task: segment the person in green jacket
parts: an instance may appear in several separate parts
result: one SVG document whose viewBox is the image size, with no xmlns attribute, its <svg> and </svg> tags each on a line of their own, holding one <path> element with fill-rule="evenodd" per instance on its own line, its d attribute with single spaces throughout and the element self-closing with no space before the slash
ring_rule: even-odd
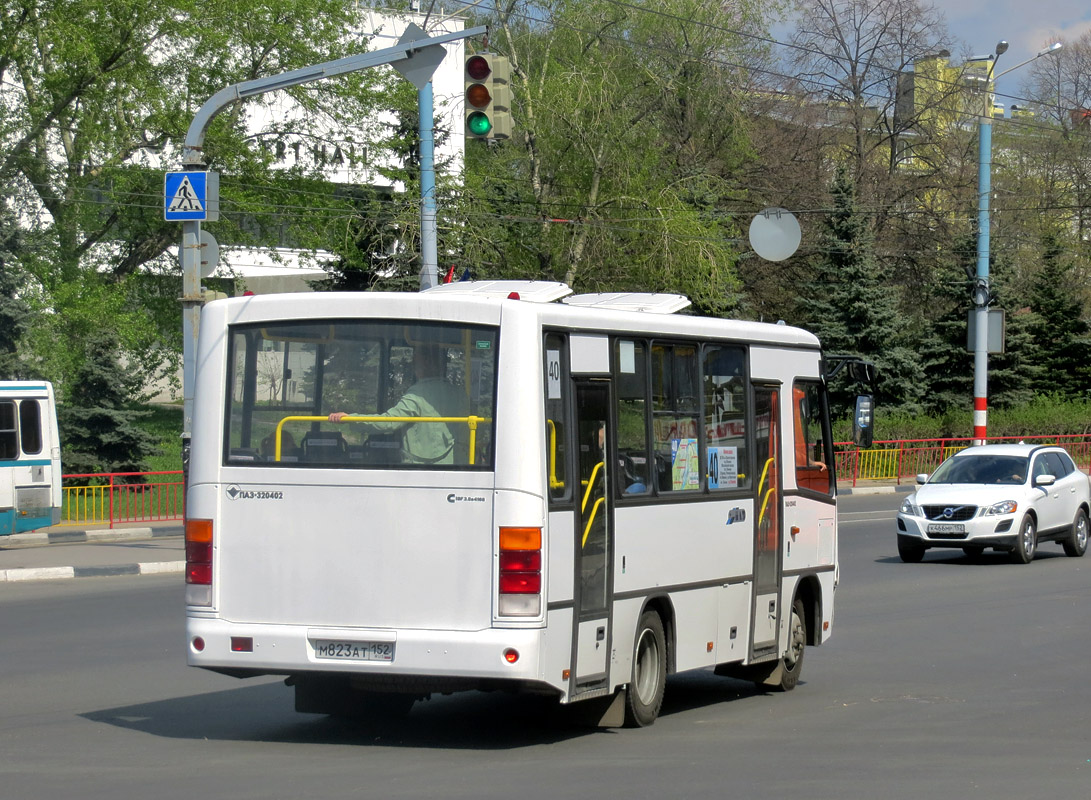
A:
<svg viewBox="0 0 1091 800">
<path fill-rule="evenodd" d="M 465 422 L 438 422 L 416 423 L 403 418 L 416 417 L 465 417 L 469 414 L 466 393 L 445 380 L 446 356 L 444 348 L 431 344 L 419 344 L 414 347 L 413 367 L 417 380 L 394 406 L 380 414 L 334 412 L 328 415 L 329 421 L 339 423 L 347 417 L 358 416 L 378 416 L 395 418 L 388 421 L 354 422 L 366 431 L 376 433 L 402 432 L 402 462 L 414 464 L 467 464 L 469 460 L 469 428 Z"/>
</svg>

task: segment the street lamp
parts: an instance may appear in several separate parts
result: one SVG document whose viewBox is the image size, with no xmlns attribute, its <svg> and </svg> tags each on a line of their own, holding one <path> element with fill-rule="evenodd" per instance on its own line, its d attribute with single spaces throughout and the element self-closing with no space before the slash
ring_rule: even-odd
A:
<svg viewBox="0 0 1091 800">
<path fill-rule="evenodd" d="M 999 41 L 989 63 L 985 86 L 982 114 L 979 120 L 979 144 L 977 270 L 971 297 L 974 308 L 975 333 L 974 340 L 974 400 L 973 423 L 975 444 L 984 444 L 987 436 L 987 389 L 989 305 L 991 297 L 989 274 L 990 230 L 989 225 L 989 200 L 991 192 L 991 180 L 992 98 L 988 86 L 995 80 L 1043 56 L 1055 53 L 1062 48 L 1062 42 L 1055 42 L 1032 57 L 994 76 L 992 72 L 997 58 L 1009 49 L 1007 41 Z"/>
</svg>

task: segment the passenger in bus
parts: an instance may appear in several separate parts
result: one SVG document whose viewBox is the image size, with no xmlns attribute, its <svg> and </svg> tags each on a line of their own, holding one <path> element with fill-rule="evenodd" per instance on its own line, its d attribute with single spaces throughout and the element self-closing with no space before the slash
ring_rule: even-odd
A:
<svg viewBox="0 0 1091 800">
<path fill-rule="evenodd" d="M 363 430 L 372 433 L 402 432 L 402 462 L 414 464 L 467 464 L 469 460 L 469 431 L 467 423 L 414 423 L 410 417 L 467 417 L 468 403 L 465 392 L 446 381 L 446 352 L 442 347 L 432 344 L 419 344 L 414 347 L 413 366 L 417 380 L 394 406 L 381 414 L 336 412 L 329 414 L 329 421 L 339 423 L 349 416 L 376 416 L 391 417 L 390 421 L 356 422 Z"/>
</svg>

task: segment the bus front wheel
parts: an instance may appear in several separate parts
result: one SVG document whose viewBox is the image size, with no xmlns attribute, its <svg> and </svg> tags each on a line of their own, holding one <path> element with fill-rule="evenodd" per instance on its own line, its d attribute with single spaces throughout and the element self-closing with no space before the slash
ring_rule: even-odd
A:
<svg viewBox="0 0 1091 800">
<path fill-rule="evenodd" d="M 637 629 L 632 662 L 632 677 L 626 695 L 625 724 L 630 727 L 643 727 L 653 724 L 660 711 L 664 697 L 667 668 L 666 651 L 666 640 L 663 623 L 657 612 L 649 610 L 644 612 Z"/>
</svg>

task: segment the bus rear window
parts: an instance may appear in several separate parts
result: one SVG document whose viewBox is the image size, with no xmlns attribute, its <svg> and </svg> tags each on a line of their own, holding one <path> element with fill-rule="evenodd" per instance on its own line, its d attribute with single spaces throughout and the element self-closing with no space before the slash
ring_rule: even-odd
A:
<svg viewBox="0 0 1091 800">
<path fill-rule="evenodd" d="M 338 320 L 270 323 L 231 327 L 224 463 L 279 467 L 463 469 L 491 469 L 493 461 L 493 427 L 496 375 L 497 333 L 494 328 L 413 321 Z"/>
</svg>

